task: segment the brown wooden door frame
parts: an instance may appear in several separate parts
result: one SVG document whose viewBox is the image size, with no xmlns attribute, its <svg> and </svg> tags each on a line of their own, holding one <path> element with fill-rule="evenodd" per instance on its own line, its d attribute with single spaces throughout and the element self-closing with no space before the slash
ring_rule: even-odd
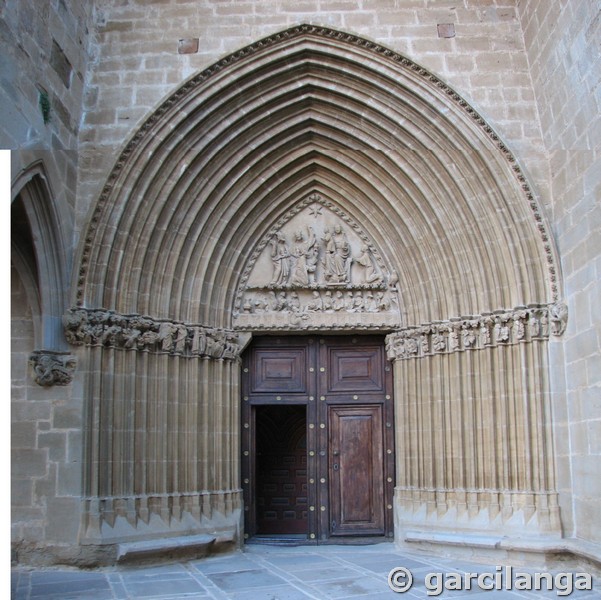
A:
<svg viewBox="0 0 601 600">
<path fill-rule="evenodd" d="M 330 423 L 332 410 L 353 413 L 353 408 L 378 406 L 381 417 L 381 476 L 375 478 L 382 481 L 383 489 L 380 508 L 383 512 L 383 529 L 379 535 L 393 536 L 394 444 L 392 385 L 392 371 L 385 358 L 383 337 L 352 335 L 348 336 L 280 336 L 256 338 L 248 349 L 243 362 L 242 393 L 242 478 L 245 509 L 245 538 L 253 537 L 257 532 L 256 505 L 256 406 L 303 404 L 307 410 L 307 461 L 308 499 L 307 542 L 337 542 L 353 536 L 378 535 L 378 527 L 342 527 L 332 523 L 332 509 L 340 511 L 341 507 L 332 507 L 332 487 L 333 451 L 330 436 Z"/>
</svg>

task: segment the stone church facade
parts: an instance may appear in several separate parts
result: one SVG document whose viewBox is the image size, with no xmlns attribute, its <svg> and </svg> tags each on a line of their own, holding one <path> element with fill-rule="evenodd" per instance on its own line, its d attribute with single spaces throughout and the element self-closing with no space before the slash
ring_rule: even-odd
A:
<svg viewBox="0 0 601 600">
<path fill-rule="evenodd" d="M 7 1 L 2 6 L 2 146 L 12 150 L 11 270 L 12 316 L 12 559 L 33 564 L 110 564 L 136 551 L 185 552 L 235 547 L 257 536 L 292 536 L 308 543 L 339 543 L 365 537 L 394 540 L 397 545 L 486 557 L 565 556 L 601 561 L 601 316 L 600 11 L 596 2 L 527 0 L 296 0 L 161 0 Z"/>
</svg>

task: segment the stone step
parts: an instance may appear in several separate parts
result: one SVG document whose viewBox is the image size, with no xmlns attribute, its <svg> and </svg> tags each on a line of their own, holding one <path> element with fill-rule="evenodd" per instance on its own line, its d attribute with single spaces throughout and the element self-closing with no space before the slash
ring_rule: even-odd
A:
<svg viewBox="0 0 601 600">
<path fill-rule="evenodd" d="M 118 544 L 117 553 L 117 562 L 121 563 L 126 562 L 133 562 L 155 558 L 159 558 L 163 559 L 171 557 L 201 557 L 208 554 L 217 540 L 217 536 L 205 534 L 183 536 L 131 542 Z M 220 541 L 225 541 L 220 538 Z"/>
</svg>

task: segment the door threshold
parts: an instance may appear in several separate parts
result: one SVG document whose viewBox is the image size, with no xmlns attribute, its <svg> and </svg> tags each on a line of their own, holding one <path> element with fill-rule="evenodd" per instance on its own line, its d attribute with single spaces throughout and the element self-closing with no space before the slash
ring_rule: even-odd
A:
<svg viewBox="0 0 601 600">
<path fill-rule="evenodd" d="M 329 538 L 320 540 L 310 539 L 304 534 L 258 534 L 246 540 L 245 544 L 262 545 L 285 546 L 327 545 L 340 545 L 359 546 L 372 545 L 386 543 L 393 543 L 393 537 L 375 536 L 333 536 Z"/>
<path fill-rule="evenodd" d="M 315 545 L 315 541 L 308 538 L 306 534 L 257 534 L 245 541 L 246 544 L 268 545 L 281 546 L 292 546 Z"/>
</svg>

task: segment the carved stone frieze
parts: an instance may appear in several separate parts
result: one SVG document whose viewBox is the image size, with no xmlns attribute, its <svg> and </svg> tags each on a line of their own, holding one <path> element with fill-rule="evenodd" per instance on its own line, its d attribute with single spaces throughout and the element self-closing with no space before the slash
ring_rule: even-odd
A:
<svg viewBox="0 0 601 600">
<path fill-rule="evenodd" d="M 34 352 L 30 355 L 29 360 L 34 372 L 34 379 L 38 385 L 46 387 L 57 385 L 62 386 L 69 385 L 72 381 L 76 363 L 76 358 L 66 353 L 51 351 L 39 350 Z"/>
<path fill-rule="evenodd" d="M 386 339 L 387 355 L 390 360 L 416 358 L 439 354 L 480 349 L 489 347 L 529 342 L 535 340 L 548 339 L 550 335 L 561 335 L 565 329 L 567 318 L 567 307 L 563 304 L 552 304 L 521 307 L 507 311 L 500 311 L 467 318 L 457 318 L 404 329 L 388 335 Z"/>
<path fill-rule="evenodd" d="M 396 275 L 387 269 L 378 251 L 362 229 L 336 205 L 323 199 L 317 194 L 312 194 L 281 218 L 259 243 L 243 273 L 242 280 L 237 293 L 233 325 L 239 329 L 378 329 L 400 326 L 399 300 Z"/>
<path fill-rule="evenodd" d="M 236 359 L 241 351 L 237 332 L 197 325 L 191 325 L 180 322 L 157 320 L 142 315 L 122 315 L 110 310 L 75 308 L 68 311 L 63 318 L 66 340 L 73 345 L 96 345 L 193 357 L 205 357 L 229 359 Z"/>
</svg>

